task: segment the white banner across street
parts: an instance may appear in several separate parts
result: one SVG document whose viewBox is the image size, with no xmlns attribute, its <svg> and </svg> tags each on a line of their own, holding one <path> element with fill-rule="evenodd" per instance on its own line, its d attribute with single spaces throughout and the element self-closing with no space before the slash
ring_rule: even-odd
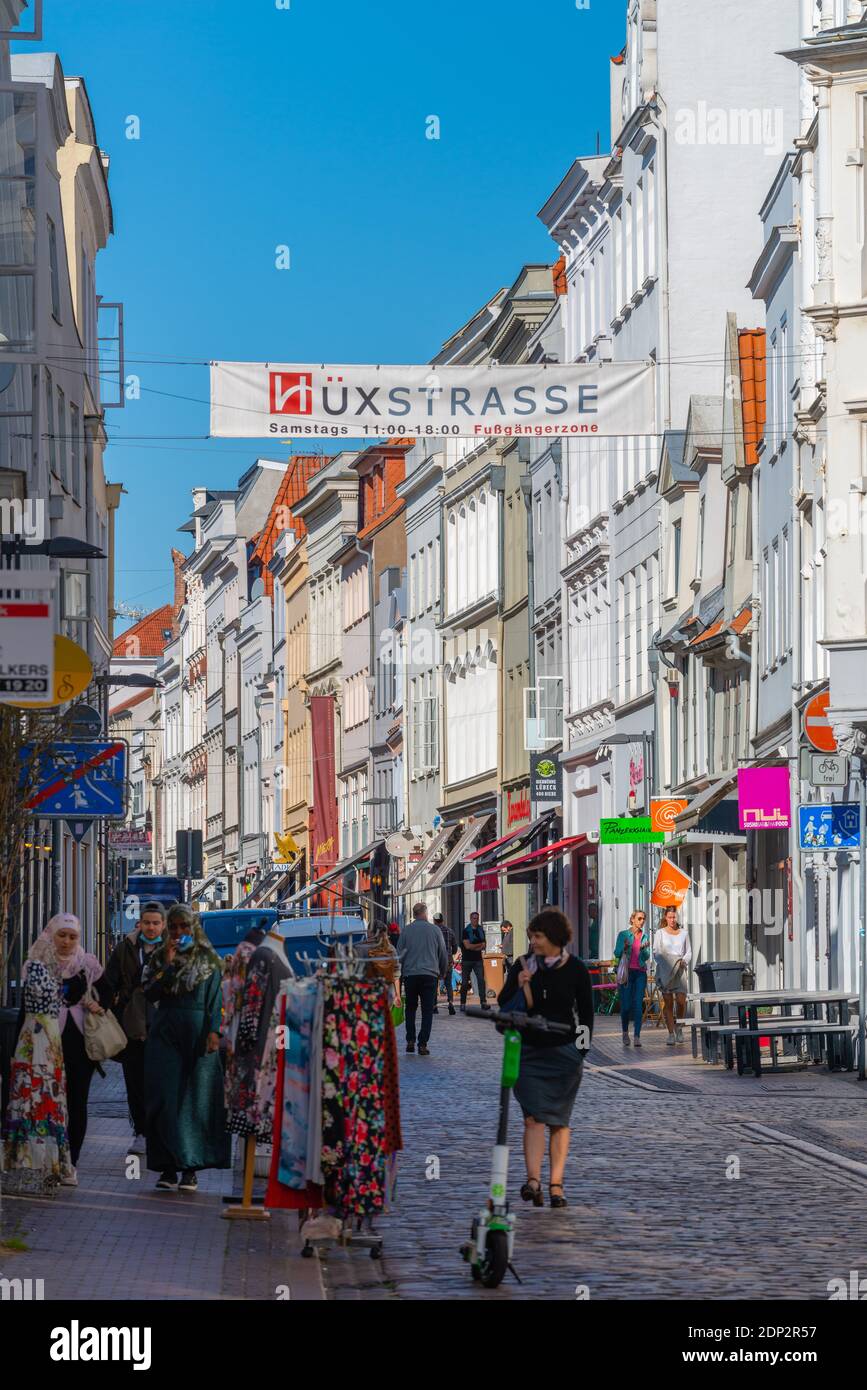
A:
<svg viewBox="0 0 867 1390">
<path fill-rule="evenodd" d="M 445 436 L 622 436 L 650 434 L 654 427 L 654 371 L 651 363 L 494 366 L 318 365 L 263 363 L 211 362 L 211 436 L 239 438 L 324 437 L 362 438 Z"/>
</svg>

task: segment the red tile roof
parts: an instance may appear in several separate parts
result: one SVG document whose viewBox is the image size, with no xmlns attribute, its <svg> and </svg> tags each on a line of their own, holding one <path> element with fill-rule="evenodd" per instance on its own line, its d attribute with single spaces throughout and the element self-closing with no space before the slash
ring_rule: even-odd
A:
<svg viewBox="0 0 867 1390">
<path fill-rule="evenodd" d="M 565 256 L 561 256 L 552 266 L 552 273 L 554 293 L 558 296 L 567 294 L 566 268 Z"/>
<path fill-rule="evenodd" d="M 293 514 L 292 509 L 306 494 L 310 480 L 330 459 L 330 455 L 298 455 L 291 458 L 264 526 L 254 539 L 255 543 L 251 556 L 251 564 L 259 566 L 265 590 L 269 597 L 273 592 L 273 576 L 268 567 L 282 532 L 290 528 L 298 541 L 307 531 L 302 520 Z"/>
<path fill-rule="evenodd" d="M 113 657 L 133 659 L 156 657 L 163 655 L 168 639 L 164 634 L 171 631 L 175 617 L 172 604 L 166 604 L 147 615 L 134 624 L 114 640 L 112 652 Z"/>
<path fill-rule="evenodd" d="M 766 417 L 766 330 L 740 330 L 738 336 L 745 456 L 745 462 L 749 467 L 758 464 L 758 446 L 762 439 Z"/>
</svg>

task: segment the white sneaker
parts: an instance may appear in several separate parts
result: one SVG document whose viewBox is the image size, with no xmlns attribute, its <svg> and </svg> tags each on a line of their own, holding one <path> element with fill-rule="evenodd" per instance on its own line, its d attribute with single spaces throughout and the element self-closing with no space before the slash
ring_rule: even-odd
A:
<svg viewBox="0 0 867 1390">
<path fill-rule="evenodd" d="M 76 1187 L 78 1183 L 77 1173 L 74 1167 L 70 1169 L 63 1178 L 61 1178 L 60 1186 L 72 1187 Z"/>
<path fill-rule="evenodd" d="M 676 1045 L 676 1036 L 674 1033 L 670 1033 L 667 1038 L 666 1045 L 671 1046 Z"/>
<path fill-rule="evenodd" d="M 684 1038 L 683 1029 L 678 1026 L 676 1030 L 676 1040 L 678 1044 L 682 1044 L 684 1042 Z"/>
</svg>

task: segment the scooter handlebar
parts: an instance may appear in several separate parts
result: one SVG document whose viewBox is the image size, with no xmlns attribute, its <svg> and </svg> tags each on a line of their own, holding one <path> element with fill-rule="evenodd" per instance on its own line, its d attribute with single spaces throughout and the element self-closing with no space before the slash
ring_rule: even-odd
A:
<svg viewBox="0 0 867 1390">
<path fill-rule="evenodd" d="M 531 1016 L 522 1012 L 515 1013 L 498 1010 L 484 1010 L 477 1006 L 466 1006 L 466 1015 L 485 1019 L 503 1027 L 508 1027 L 523 1030 L 531 1028 L 535 1031 L 569 1035 L 574 1031 L 569 1025 L 550 1021 L 539 1015 Z"/>
</svg>

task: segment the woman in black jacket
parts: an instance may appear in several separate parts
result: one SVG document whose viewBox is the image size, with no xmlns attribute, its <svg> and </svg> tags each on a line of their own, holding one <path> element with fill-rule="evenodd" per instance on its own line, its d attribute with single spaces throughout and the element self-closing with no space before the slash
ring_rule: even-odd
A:
<svg viewBox="0 0 867 1390">
<path fill-rule="evenodd" d="M 544 1156 L 546 1126 L 550 1131 L 550 1205 L 558 1209 L 568 1205 L 563 1192 L 563 1177 L 569 1144 L 571 1114 L 581 1079 L 584 1057 L 589 1049 L 593 1023 L 593 1002 L 590 978 L 585 965 L 567 950 L 573 934 L 567 918 L 559 908 L 546 907 L 532 919 L 527 930 L 531 953 L 513 963 L 498 1002 L 506 1010 L 522 992 L 529 1017 L 538 1015 L 551 1022 L 568 1025 L 570 1035 L 527 1029 L 522 1034 L 521 1066 L 515 1092 L 525 1118 L 524 1145 L 527 1179 L 521 1190 L 522 1199 L 542 1207 L 541 1167 Z"/>
</svg>

